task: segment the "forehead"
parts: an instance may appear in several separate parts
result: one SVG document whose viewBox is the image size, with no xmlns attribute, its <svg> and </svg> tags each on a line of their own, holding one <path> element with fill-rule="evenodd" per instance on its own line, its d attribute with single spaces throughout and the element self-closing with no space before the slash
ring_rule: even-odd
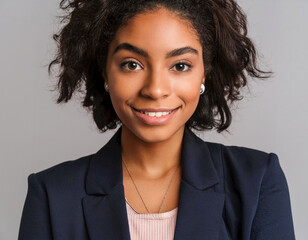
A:
<svg viewBox="0 0 308 240">
<path fill-rule="evenodd" d="M 163 8 L 150 12 L 139 14 L 134 17 L 124 26 L 118 30 L 110 46 L 113 50 L 118 44 L 125 42 L 129 42 L 142 48 L 147 50 L 150 54 L 165 52 L 178 47 L 188 46 L 188 45 L 200 50 L 202 47 L 200 41 L 196 32 L 189 21 L 179 17 L 175 14 Z"/>
</svg>

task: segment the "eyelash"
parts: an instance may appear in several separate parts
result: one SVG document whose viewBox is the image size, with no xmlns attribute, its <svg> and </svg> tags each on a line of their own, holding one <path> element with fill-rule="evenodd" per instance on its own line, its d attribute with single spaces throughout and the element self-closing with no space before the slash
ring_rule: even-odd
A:
<svg viewBox="0 0 308 240">
<path fill-rule="evenodd" d="M 179 62 L 174 65 L 175 66 L 181 64 L 185 65 L 189 68 L 185 71 L 177 71 L 180 72 L 187 72 L 191 70 L 192 65 L 188 64 L 184 62 Z M 122 70 L 124 66 L 128 63 L 132 63 L 132 62 L 137 64 L 139 65 L 141 65 L 134 61 L 129 60 L 131 61 L 126 61 L 121 63 L 120 66 L 120 67 Z M 133 70 L 127 70 L 130 71 L 135 71 Z"/>
</svg>

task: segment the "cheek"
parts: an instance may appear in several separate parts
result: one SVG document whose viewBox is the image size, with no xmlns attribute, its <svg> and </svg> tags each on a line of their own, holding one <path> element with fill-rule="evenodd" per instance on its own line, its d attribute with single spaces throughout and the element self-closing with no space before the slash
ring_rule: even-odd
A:
<svg viewBox="0 0 308 240">
<path fill-rule="evenodd" d="M 200 96 L 200 90 L 201 82 L 199 85 L 199 82 L 195 82 L 187 81 L 188 82 L 184 82 L 176 87 L 177 89 L 177 94 L 183 101 L 185 105 L 185 107 L 191 107 L 193 108 L 197 106 Z"/>
<path fill-rule="evenodd" d="M 199 83 L 194 82 L 194 83 L 189 82 L 191 83 L 187 84 L 182 84 L 180 88 L 179 86 L 177 90 L 178 92 L 178 96 L 183 102 L 183 107 L 182 111 L 183 115 L 182 116 L 182 120 L 183 122 L 187 122 L 196 110 L 200 97 L 200 88 Z"/>
<path fill-rule="evenodd" d="M 130 108 L 130 104 L 135 98 L 138 94 L 138 90 L 136 86 L 136 84 L 131 84 L 131 82 L 126 79 L 120 78 L 117 76 L 112 77 L 114 78 L 110 78 L 110 82 L 109 84 L 110 90 L 109 92 L 112 104 L 115 111 L 122 122 L 126 122 L 126 118 L 130 118 L 130 114 L 133 114 Z"/>
<path fill-rule="evenodd" d="M 126 103 L 125 102 L 126 98 L 125 92 L 121 92 L 118 90 L 113 89 L 112 91 L 109 91 L 110 96 L 113 107 L 117 115 L 122 122 L 125 122 L 125 119 L 127 115 L 127 113 L 125 113 L 125 110 L 127 109 Z M 116 94 L 112 94 L 115 92 L 116 92 Z M 124 108 L 126 107 L 126 109 Z"/>
<path fill-rule="evenodd" d="M 114 81 L 110 87 L 110 91 L 109 92 L 112 103 L 114 108 L 118 115 L 120 114 L 119 111 L 123 111 L 123 108 L 128 98 L 129 100 L 131 91 L 129 90 L 125 84 L 121 84 L 116 81 Z"/>
</svg>

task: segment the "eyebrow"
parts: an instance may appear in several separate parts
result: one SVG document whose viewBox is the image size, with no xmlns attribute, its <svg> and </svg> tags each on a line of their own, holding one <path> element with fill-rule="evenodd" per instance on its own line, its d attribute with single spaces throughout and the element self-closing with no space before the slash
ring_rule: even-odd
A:
<svg viewBox="0 0 308 240">
<path fill-rule="evenodd" d="M 142 56 L 148 58 L 149 56 L 149 54 L 144 50 L 128 43 L 121 43 L 115 48 L 112 54 L 113 55 L 120 50 L 124 49 Z M 198 55 L 198 51 L 195 49 L 189 46 L 186 46 L 181 48 L 175 49 L 167 53 L 165 57 L 166 59 L 169 58 L 181 55 L 188 53 L 190 53 Z"/>
</svg>

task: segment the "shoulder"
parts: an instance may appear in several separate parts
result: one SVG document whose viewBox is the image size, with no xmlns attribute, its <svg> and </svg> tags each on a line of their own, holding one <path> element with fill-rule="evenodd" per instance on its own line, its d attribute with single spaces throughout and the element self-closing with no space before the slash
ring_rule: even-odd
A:
<svg viewBox="0 0 308 240">
<path fill-rule="evenodd" d="M 80 185 L 80 187 L 84 185 L 84 181 L 88 167 L 90 161 L 93 155 L 94 154 L 90 154 L 73 160 L 68 160 L 45 169 L 35 173 L 31 173 L 28 177 L 28 181 L 29 185 L 39 185 L 43 188 L 50 189 L 50 190 L 55 189 L 66 189 L 76 187 L 76 185 Z"/>
<path fill-rule="evenodd" d="M 228 146 L 223 144 L 204 141 L 211 153 L 213 162 L 215 166 L 220 179 L 220 183 L 217 187 L 218 191 L 221 191 L 225 193 L 227 197 L 227 201 L 242 203 L 245 202 L 245 205 L 255 210 L 259 200 L 273 199 L 277 202 L 277 198 L 284 199 L 285 204 L 288 204 L 289 194 L 289 190 L 287 180 L 283 170 L 281 167 L 278 155 L 272 152 L 266 152 L 261 150 L 240 146 Z"/>
<path fill-rule="evenodd" d="M 271 185 L 275 184 L 286 187 L 286 179 L 280 164 L 278 154 L 271 152 L 267 152 L 257 149 L 241 146 L 230 145 L 230 146 L 219 143 L 203 141 L 208 147 L 211 153 L 213 162 L 217 169 L 222 174 L 218 174 L 223 178 L 226 189 L 231 188 L 235 188 L 240 191 L 250 192 L 249 188 L 259 189 L 260 190 L 262 186 Z"/>
<path fill-rule="evenodd" d="M 247 147 L 243 146 L 229 145 L 225 145 L 220 143 L 204 141 L 204 142 L 208 147 L 212 155 L 214 154 L 216 155 L 213 159 L 213 161 L 221 161 L 223 165 L 227 165 L 232 166 L 238 169 L 239 171 L 244 170 L 249 172 L 254 171 L 260 171 L 264 172 L 272 161 L 275 162 L 279 161 L 277 154 L 271 152 L 267 152 L 257 149 Z"/>
</svg>

